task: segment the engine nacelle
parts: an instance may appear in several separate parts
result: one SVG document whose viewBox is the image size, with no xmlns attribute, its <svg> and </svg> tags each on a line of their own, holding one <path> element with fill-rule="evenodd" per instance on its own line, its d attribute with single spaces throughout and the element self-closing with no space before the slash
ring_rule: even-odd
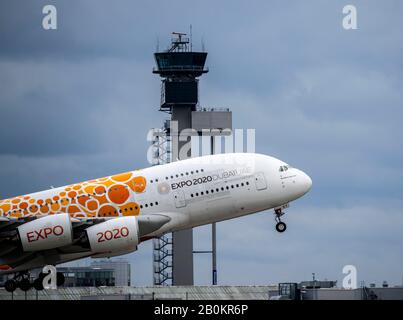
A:
<svg viewBox="0 0 403 320">
<path fill-rule="evenodd" d="M 31 251 L 37 251 L 57 248 L 71 244 L 73 239 L 72 230 L 72 226 L 69 214 L 56 214 L 43 217 L 26 223 L 18 227 L 17 227 L 23 250 L 28 252 Z"/>
<path fill-rule="evenodd" d="M 127 253 L 135 251 L 139 242 L 139 231 L 137 218 L 133 216 L 124 217 L 116 218 L 97 224 L 86 229 L 91 251 L 96 254 L 103 254 L 103 256 L 111 256 L 117 254 L 115 253 L 123 252 Z"/>
</svg>

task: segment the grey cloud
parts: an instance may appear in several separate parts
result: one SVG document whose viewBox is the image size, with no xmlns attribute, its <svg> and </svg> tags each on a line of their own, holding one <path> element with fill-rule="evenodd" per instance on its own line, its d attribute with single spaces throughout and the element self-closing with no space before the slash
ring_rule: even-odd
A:
<svg viewBox="0 0 403 320">
<path fill-rule="evenodd" d="M 4 86 L 0 87 L 3 124 L 0 128 L 0 139 L 3 153 L 26 155 L 92 153 L 115 149 L 121 149 L 135 146 L 134 142 L 144 142 L 141 147 L 144 148 L 146 132 L 153 124 L 152 115 L 155 111 L 149 104 L 158 101 L 154 91 L 158 92 L 158 87 L 148 69 L 135 63 L 125 64 L 118 60 L 101 59 L 85 64 L 63 63 L 1 62 L 0 66 L 3 71 L 0 76 Z M 140 134 L 143 139 L 133 139 L 134 134 Z"/>
</svg>

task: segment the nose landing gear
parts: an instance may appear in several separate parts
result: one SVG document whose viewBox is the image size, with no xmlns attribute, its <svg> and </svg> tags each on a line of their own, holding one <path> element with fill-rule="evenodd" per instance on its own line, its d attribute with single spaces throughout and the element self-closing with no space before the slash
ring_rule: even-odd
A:
<svg viewBox="0 0 403 320">
<path fill-rule="evenodd" d="M 276 226 L 276 230 L 281 233 L 285 231 L 287 227 L 285 223 L 281 221 L 281 216 L 285 214 L 285 212 L 283 212 L 281 208 L 277 208 L 279 209 L 275 209 L 275 219 L 277 223 Z"/>
</svg>

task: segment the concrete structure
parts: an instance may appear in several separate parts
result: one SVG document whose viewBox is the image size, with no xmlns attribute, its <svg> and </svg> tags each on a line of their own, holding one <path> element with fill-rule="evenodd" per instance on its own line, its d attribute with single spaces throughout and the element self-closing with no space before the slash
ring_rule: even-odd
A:
<svg viewBox="0 0 403 320">
<path fill-rule="evenodd" d="M 171 120 L 177 123 L 177 129 L 179 133 L 186 129 L 191 128 L 191 119 L 192 111 L 195 111 L 198 103 L 198 77 L 209 71 L 204 68 L 207 52 L 193 52 L 191 49 L 191 44 L 185 33 L 173 33 L 173 38 L 171 42 L 171 46 L 167 51 L 154 53 L 157 68 L 152 71 L 162 77 L 161 100 L 160 110 L 171 114 Z M 194 281 L 193 278 L 193 229 L 189 229 L 172 233 L 172 284 L 177 285 L 192 285 Z M 181 159 L 179 152 L 184 145 L 190 141 L 190 137 L 185 141 L 179 141 L 179 139 L 172 139 L 172 147 L 174 155 L 170 161 L 176 161 Z M 155 262 L 154 267 L 154 273 L 157 273 L 164 268 Z M 188 151 L 187 158 L 192 155 Z M 159 277 L 154 277 L 154 280 L 159 279 Z M 159 284 L 166 284 L 165 279 L 164 282 Z"/>
<path fill-rule="evenodd" d="M 157 67 L 152 72 L 160 76 L 162 81 L 160 110 L 168 113 L 172 116 L 169 126 L 165 125 L 162 130 L 169 135 L 170 151 L 168 157 L 164 157 L 163 161 L 168 162 L 182 160 L 191 157 L 191 136 L 202 134 L 203 130 L 219 129 L 213 135 L 220 135 L 220 129 L 232 129 L 232 113 L 228 110 L 219 110 L 200 108 L 199 103 L 198 78 L 209 71 L 205 67 L 207 52 L 192 52 L 192 45 L 186 35 L 181 33 L 173 33 L 174 37 L 171 42 L 171 46 L 168 50 L 154 54 Z M 175 232 L 170 236 L 165 236 L 154 242 L 153 267 L 155 285 L 190 285 L 194 284 L 193 273 L 193 229 Z M 215 223 L 212 227 L 212 250 L 213 262 L 212 283 L 217 284 L 215 232 Z M 179 139 L 179 134 L 187 132 L 185 139 Z M 158 156 L 161 165 L 162 156 Z M 168 154 L 163 149 L 162 154 Z M 158 138 L 158 144 L 161 145 Z"/>
</svg>

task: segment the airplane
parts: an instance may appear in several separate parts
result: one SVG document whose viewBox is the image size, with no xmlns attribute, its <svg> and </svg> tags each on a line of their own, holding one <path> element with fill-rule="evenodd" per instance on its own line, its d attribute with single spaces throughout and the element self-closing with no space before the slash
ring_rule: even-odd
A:
<svg viewBox="0 0 403 320">
<path fill-rule="evenodd" d="M 222 221 L 270 209 L 274 209 L 277 232 L 286 231 L 286 225 L 281 219 L 290 202 L 300 198 L 311 189 L 312 181 L 307 174 L 274 157 L 255 153 L 224 153 L 197 157 L 74 184 L 16 197 L 0 201 L 0 274 L 14 274 L 13 278 L 6 281 L 5 288 L 9 293 L 19 288 L 25 292 L 33 287 L 37 290 L 43 290 L 43 272 L 31 284 L 29 270 L 47 265 L 55 265 L 87 257 L 97 258 L 118 256 L 136 251 L 141 242 L 172 232 Z M 58 286 L 64 283 L 64 275 L 57 272 Z"/>
</svg>

